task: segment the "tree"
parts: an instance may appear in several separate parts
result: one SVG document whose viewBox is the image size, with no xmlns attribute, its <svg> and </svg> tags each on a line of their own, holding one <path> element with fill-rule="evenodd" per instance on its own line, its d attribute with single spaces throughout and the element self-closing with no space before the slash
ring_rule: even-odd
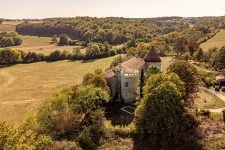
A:
<svg viewBox="0 0 225 150">
<path fill-rule="evenodd" d="M 191 55 L 192 56 L 195 51 L 199 48 L 199 45 L 197 41 L 193 40 L 191 40 L 188 44 L 189 51 Z"/>
<path fill-rule="evenodd" d="M 96 44 L 91 43 L 90 45 L 89 43 L 88 49 L 87 47 L 86 54 L 87 58 L 96 58 L 100 53 L 100 47 Z"/>
<path fill-rule="evenodd" d="M 183 91 L 182 89 L 183 83 L 176 74 L 156 74 L 158 75 L 153 75 L 148 79 L 146 84 L 144 88 L 144 96 L 135 112 L 135 123 L 137 132 L 143 135 L 148 139 L 144 139 L 150 142 L 154 147 L 159 149 L 163 147 L 169 148 L 180 138 L 179 134 L 183 132 L 183 127 L 182 123 L 185 119 L 183 116 L 185 110 L 183 100 Z"/>
<path fill-rule="evenodd" d="M 14 38 L 13 36 L 14 45 L 21 45 L 22 43 L 22 39 L 17 36 L 15 36 Z"/>
<path fill-rule="evenodd" d="M 110 65 L 110 68 L 113 68 L 117 66 L 124 61 L 124 57 L 121 55 L 115 57 Z"/>
<path fill-rule="evenodd" d="M 94 149 L 96 145 L 97 145 L 102 134 L 103 127 L 102 120 L 104 116 L 104 111 L 102 107 L 103 104 L 108 102 L 109 98 L 108 93 L 100 88 L 95 87 L 92 85 L 90 86 L 75 86 L 70 90 L 64 90 L 53 97 L 42 106 L 39 110 L 37 116 L 37 120 L 42 132 L 46 133 L 52 136 L 53 138 L 61 140 L 73 140 L 78 141 L 82 148 L 87 149 Z"/>
<path fill-rule="evenodd" d="M 182 54 L 181 57 L 183 60 L 187 61 L 191 59 L 192 58 L 189 52 L 186 52 Z"/>
<path fill-rule="evenodd" d="M 21 53 L 17 50 L 16 49 L 12 49 L 6 48 L 7 49 L 0 50 L 0 64 L 14 64 L 22 61 L 21 57 Z"/>
<path fill-rule="evenodd" d="M 152 75 L 153 75 L 157 74 L 161 72 L 159 68 L 155 66 L 151 66 L 149 67 L 148 67 L 144 74 L 144 79 L 146 80 Z"/>
<path fill-rule="evenodd" d="M 66 56 L 62 54 L 59 50 L 55 50 L 57 51 L 54 51 L 51 53 L 50 54 L 47 59 L 49 60 L 47 61 L 54 61 L 61 60 L 65 59 Z"/>
<path fill-rule="evenodd" d="M 198 84 L 199 82 L 197 69 L 191 64 L 186 61 L 178 60 L 169 66 L 167 70 L 168 73 L 173 73 L 177 74 L 184 83 L 185 91 L 185 100 L 187 104 L 191 104 L 193 99 L 198 91 Z"/>
<path fill-rule="evenodd" d="M 217 52 L 216 53 L 212 60 L 212 65 L 215 69 L 220 70 L 225 69 L 225 60 L 224 62 L 225 58 L 225 47 L 223 47 Z"/>
<path fill-rule="evenodd" d="M 102 73 L 102 69 L 98 68 L 96 69 L 95 69 L 94 73 L 95 71 L 95 75 L 101 75 Z"/>
<path fill-rule="evenodd" d="M 179 55 L 187 51 L 187 39 L 185 37 L 181 37 L 177 39 L 174 47 L 175 50 Z"/>
<path fill-rule="evenodd" d="M 89 85 L 94 85 L 96 87 L 102 88 L 104 90 L 108 92 L 109 92 L 109 88 L 105 79 L 101 76 L 102 71 L 101 69 L 97 69 L 96 68 L 95 73 L 96 74 L 88 73 L 83 77 L 83 81 L 82 84 L 86 86 Z"/>
<path fill-rule="evenodd" d="M 193 58 L 193 59 L 200 62 L 203 61 L 204 57 L 204 54 L 202 49 L 200 47 L 195 53 L 194 51 Z"/>
<path fill-rule="evenodd" d="M 108 93 L 100 88 L 96 87 L 92 85 L 88 86 L 79 86 L 75 89 L 73 94 L 72 95 L 72 99 L 68 102 L 70 102 L 70 106 L 72 109 L 73 110 L 78 112 L 82 112 L 86 114 L 87 114 L 91 111 L 95 111 L 96 110 L 101 109 L 101 105 L 108 102 L 109 101 L 109 97 Z"/>
<path fill-rule="evenodd" d="M 136 42 L 134 38 L 133 38 L 127 42 L 127 48 L 136 47 Z"/>
<path fill-rule="evenodd" d="M 20 126 L 16 129 L 12 126 L 11 126 L 6 123 L 0 123 L 0 149 L 2 150 L 7 149 L 5 150 L 12 149 L 16 149 L 20 150 L 27 149 L 35 149 L 42 150 L 49 149 L 52 144 L 52 142 L 51 137 L 39 134 L 29 129 L 25 129 Z"/>
<path fill-rule="evenodd" d="M 69 37 L 67 35 L 63 34 L 61 34 L 59 38 L 59 45 L 67 45 L 69 42 Z"/>
</svg>

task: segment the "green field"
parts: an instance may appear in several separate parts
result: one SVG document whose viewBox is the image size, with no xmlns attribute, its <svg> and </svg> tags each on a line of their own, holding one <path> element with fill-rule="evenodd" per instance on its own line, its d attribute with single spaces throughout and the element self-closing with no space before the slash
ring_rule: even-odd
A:
<svg viewBox="0 0 225 150">
<path fill-rule="evenodd" d="M 48 55 L 52 52 L 56 50 L 62 51 L 66 50 L 70 52 L 74 51 L 72 50 L 77 46 L 58 46 L 55 44 L 51 44 L 51 37 L 43 37 L 33 36 L 23 35 L 19 35 L 23 41 L 24 42 L 20 45 L 15 47 L 13 47 L 26 52 L 31 52 L 42 53 L 46 55 Z"/>
<path fill-rule="evenodd" d="M 94 61 L 83 63 L 80 61 L 69 62 L 67 61 L 61 61 L 49 63 L 43 62 L 28 64 L 20 64 L 10 67 L 0 68 L 0 121 L 6 120 L 12 123 L 16 124 L 20 122 L 28 112 L 34 111 L 39 105 L 44 100 L 48 98 L 53 94 L 67 87 L 71 87 L 71 86 L 81 82 L 83 75 L 89 72 L 93 72 L 96 68 L 100 68 L 105 69 L 109 66 L 114 57 L 109 58 L 101 59 Z"/>
<path fill-rule="evenodd" d="M 225 107 L 225 102 L 220 99 L 217 97 L 203 90 L 200 90 L 200 91 L 197 98 L 194 100 L 195 104 L 195 108 L 196 107 L 200 109 L 217 109 Z"/>
<path fill-rule="evenodd" d="M 207 41 L 201 44 L 200 47 L 205 51 L 207 51 L 211 48 L 215 48 L 213 47 L 219 48 L 223 48 L 221 47 L 225 46 L 225 29 L 223 29 L 219 32 L 213 37 Z"/>
<path fill-rule="evenodd" d="M 48 55 L 52 52 L 56 50 L 62 51 L 66 50 L 70 52 L 72 52 L 75 46 L 58 46 L 55 44 L 51 44 L 52 37 L 43 37 L 24 35 L 19 35 L 20 37 L 23 41 L 21 45 L 13 47 L 14 48 L 16 48 L 22 51 L 29 52 L 44 53 L 42 54 Z M 0 32 L 7 31 L 5 32 L 15 31 L 16 25 L 20 24 L 22 22 L 16 21 L 4 21 L 3 24 L 0 24 Z M 83 49 L 84 51 L 86 50 L 84 49 Z M 33 23 L 35 23 L 34 21 Z"/>
</svg>

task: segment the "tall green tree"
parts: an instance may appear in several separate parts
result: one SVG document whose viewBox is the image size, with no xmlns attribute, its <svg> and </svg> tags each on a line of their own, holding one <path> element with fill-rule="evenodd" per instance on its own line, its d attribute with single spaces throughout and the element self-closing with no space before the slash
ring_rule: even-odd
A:
<svg viewBox="0 0 225 150">
<path fill-rule="evenodd" d="M 135 112 L 135 123 L 137 132 L 145 136 L 147 141 L 148 140 L 154 147 L 158 148 L 167 147 L 173 145 L 175 141 L 179 138 L 179 133 L 182 132 L 183 127 L 182 127 L 184 108 L 183 91 L 182 89 L 183 83 L 176 74 L 156 74 L 158 75 L 153 75 L 148 79 L 146 84 L 144 88 L 144 97 Z"/>
<path fill-rule="evenodd" d="M 217 52 L 216 53 L 212 60 L 212 65 L 215 69 L 220 70 L 225 69 L 225 60 L 224 62 L 225 58 L 225 47 L 222 48 Z"/>
<path fill-rule="evenodd" d="M 170 65 L 167 70 L 168 73 L 174 73 L 178 75 L 181 80 L 182 81 L 184 82 L 185 92 L 185 100 L 187 104 L 192 104 L 192 101 L 193 99 L 196 95 L 199 89 L 198 86 L 199 83 L 198 74 L 196 67 L 189 63 L 189 62 L 181 60 L 178 60 Z"/>
</svg>

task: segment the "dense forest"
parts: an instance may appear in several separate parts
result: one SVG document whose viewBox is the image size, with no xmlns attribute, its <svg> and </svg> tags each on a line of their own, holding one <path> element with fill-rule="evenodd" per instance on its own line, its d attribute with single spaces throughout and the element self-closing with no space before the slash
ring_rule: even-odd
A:
<svg viewBox="0 0 225 150">
<path fill-rule="evenodd" d="M 169 33 L 177 30 L 181 30 L 188 27 L 188 24 L 181 23 L 174 21 L 169 22 L 165 21 L 154 21 L 150 19 L 136 19 L 114 18 L 101 18 L 79 17 L 74 18 L 62 18 L 48 19 L 41 23 L 34 24 L 27 21 L 24 23 L 17 26 L 16 31 L 20 34 L 24 34 L 42 36 L 52 36 L 56 35 L 65 34 L 77 40 L 88 42 L 92 41 L 95 42 L 100 42 L 102 43 L 106 41 L 111 44 L 119 44 L 124 43 L 133 38 L 147 41 L 157 35 L 161 35 Z"/>
</svg>

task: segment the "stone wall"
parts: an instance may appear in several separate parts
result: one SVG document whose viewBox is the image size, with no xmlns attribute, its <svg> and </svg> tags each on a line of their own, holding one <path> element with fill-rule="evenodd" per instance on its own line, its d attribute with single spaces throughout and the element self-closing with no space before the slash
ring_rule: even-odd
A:
<svg viewBox="0 0 225 150">
<path fill-rule="evenodd" d="M 135 101 L 138 95 L 138 88 L 139 78 L 139 74 L 138 76 L 139 72 L 137 71 L 133 72 L 135 73 L 128 73 L 130 74 L 123 72 L 121 72 L 121 97 L 125 103 L 129 103 Z"/>
</svg>

